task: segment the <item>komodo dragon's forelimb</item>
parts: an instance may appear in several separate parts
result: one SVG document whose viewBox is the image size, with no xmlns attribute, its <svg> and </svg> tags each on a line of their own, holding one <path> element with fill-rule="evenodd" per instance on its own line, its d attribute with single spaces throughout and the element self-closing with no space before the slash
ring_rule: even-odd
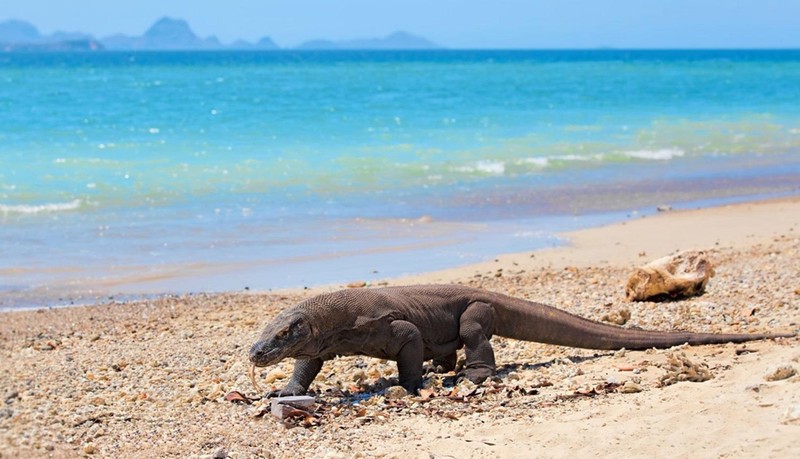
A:
<svg viewBox="0 0 800 459">
<path fill-rule="evenodd" d="M 299 395 L 305 393 L 321 369 L 324 361 L 339 355 L 364 355 L 397 361 L 400 385 L 413 393 L 422 386 L 423 361 L 432 360 L 434 368 L 446 372 L 456 368 L 456 350 L 464 347 L 467 361 L 461 376 L 478 383 L 495 374 L 496 366 L 490 338 L 495 335 L 524 340 L 583 348 L 613 350 L 623 348 L 631 349 L 664 348 L 682 344 L 705 344 L 748 341 L 768 338 L 791 337 L 794 333 L 772 334 L 720 334 L 652 331 L 617 327 L 585 319 L 549 306 L 464 286 L 433 285 L 351 290 L 344 290 L 311 298 L 280 313 L 265 329 L 250 351 L 250 360 L 257 366 L 268 366 L 289 357 L 297 358 L 292 376 L 286 387 L 268 395 Z"/>
</svg>

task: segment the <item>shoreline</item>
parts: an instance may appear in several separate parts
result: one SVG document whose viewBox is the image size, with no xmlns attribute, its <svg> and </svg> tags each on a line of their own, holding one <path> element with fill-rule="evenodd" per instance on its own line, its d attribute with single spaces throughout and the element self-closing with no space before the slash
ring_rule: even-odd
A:
<svg viewBox="0 0 800 459">
<path fill-rule="evenodd" d="M 446 282 L 484 272 L 500 269 L 561 269 L 569 267 L 597 267 L 601 266 L 630 267 L 642 264 L 646 261 L 684 250 L 698 250 L 714 248 L 734 248 L 767 242 L 776 236 L 793 234 L 800 238 L 800 195 L 764 199 L 691 209 L 671 210 L 596 227 L 592 227 L 558 234 L 565 242 L 563 246 L 516 253 L 498 254 L 494 260 L 414 275 L 400 277 L 392 281 L 402 283 L 418 283 L 421 279 L 432 278 Z M 771 224 L 754 224 L 759 220 L 768 220 Z M 699 228 L 698 219 L 702 219 L 703 228 Z M 666 232 L 664 226 L 671 227 Z"/>
<path fill-rule="evenodd" d="M 218 457 L 439 457 L 558 457 L 589 454 L 651 457 L 663 454 L 678 457 L 791 457 L 800 454 L 796 438 L 800 423 L 800 375 L 769 380 L 779 366 L 800 370 L 800 338 L 676 348 L 658 351 L 598 352 L 493 337 L 500 380 L 469 397 L 385 400 L 380 378 L 396 378 L 395 363 L 360 357 L 341 357 L 327 363 L 314 384 L 321 425 L 312 428 L 286 428 L 271 416 L 257 416 L 261 402 L 243 406 L 224 399 L 231 390 L 256 398 L 247 375 L 247 349 L 269 319 L 281 310 L 333 286 L 320 286 L 310 290 L 209 294 L 155 298 L 143 301 L 5 313 L 0 336 L 0 369 L 8 376 L 0 380 L 0 443 L 4 455 L 47 457 L 99 456 Z M 631 314 L 627 326 L 658 330 L 753 333 L 799 329 L 800 321 L 800 197 L 666 213 L 599 228 L 568 233 L 572 245 L 540 252 L 498 256 L 496 261 L 448 271 L 389 280 L 387 284 L 451 281 L 546 303 L 594 320 L 626 310 Z M 681 248 L 708 250 L 717 272 L 701 297 L 664 303 L 625 303 L 624 284 L 633 267 Z M 292 368 L 290 360 L 261 370 L 258 376 L 267 388 L 283 385 Z M 677 366 L 711 375 L 710 381 L 664 384 Z M 358 403 L 341 394 L 343 390 L 355 394 Z M 634 389 L 627 394 L 619 388 L 625 383 Z M 431 375 L 430 383 L 450 384 Z"/>
<path fill-rule="evenodd" d="M 144 274 L 133 275 L 133 268 L 115 268 L 118 272 L 131 271 L 122 278 L 107 277 L 3 293 L 6 299 L 0 302 L 0 313 L 18 311 L 95 305 L 110 302 L 135 302 L 162 297 L 205 294 L 222 294 L 234 292 L 279 293 L 327 291 L 360 282 L 370 285 L 396 285 L 402 283 L 422 283 L 434 278 L 438 282 L 449 282 L 492 269 L 514 270 L 573 266 L 614 265 L 624 261 L 630 265 L 644 260 L 652 255 L 667 254 L 679 249 L 702 248 L 667 244 L 662 240 L 646 239 L 647 243 L 636 244 L 637 232 L 652 233 L 662 218 L 678 224 L 677 232 L 696 231 L 689 227 L 696 212 L 715 218 L 708 233 L 720 236 L 700 237 L 696 234 L 691 237 L 707 247 L 724 246 L 726 239 L 739 239 L 745 236 L 733 231 L 743 223 L 727 215 L 739 206 L 752 207 L 761 219 L 775 207 L 790 206 L 800 212 L 800 195 L 793 193 L 779 196 L 762 196 L 691 202 L 666 211 L 634 211 L 630 213 L 603 214 L 599 216 L 583 215 L 576 217 L 594 223 L 577 230 L 557 232 L 541 237 L 541 247 L 519 252 L 496 253 L 485 261 L 470 262 L 442 269 L 421 270 L 407 274 L 385 275 L 382 270 L 361 269 L 362 275 L 354 274 L 338 282 L 321 282 L 300 286 L 260 288 L 246 286 L 240 289 L 202 291 L 184 287 L 198 280 L 187 281 L 190 277 L 222 279 L 234 279 L 238 271 L 247 268 L 260 272 L 279 263 L 280 259 L 264 262 L 249 262 L 193 263 L 183 267 L 179 265 L 160 267 L 161 271 L 146 272 L 148 267 L 140 267 Z M 371 225 L 404 225 L 400 230 L 442 233 L 448 229 L 455 232 L 462 224 L 476 231 L 475 242 L 486 245 L 486 235 L 475 229 L 480 223 L 436 222 L 424 217 L 417 219 L 401 219 L 388 222 L 365 222 Z M 791 225 L 787 226 L 792 211 L 776 211 L 782 220 L 772 233 L 791 232 Z M 329 264 L 355 254 L 322 255 L 320 260 Z M 444 240 L 439 237 L 421 244 L 431 248 L 444 246 Z M 621 234 L 613 243 L 619 250 L 611 251 L 605 241 L 609 235 Z M 398 248 L 386 247 L 381 249 L 368 250 L 364 253 L 390 253 Z M 172 292 L 162 286 L 175 284 L 184 286 Z M 634 254 L 621 260 L 612 252 Z M 561 245 L 553 246 L 550 239 L 563 241 Z M 113 286 L 128 286 L 122 290 L 112 290 Z M 759 229 L 758 234 L 770 231 Z"/>
</svg>

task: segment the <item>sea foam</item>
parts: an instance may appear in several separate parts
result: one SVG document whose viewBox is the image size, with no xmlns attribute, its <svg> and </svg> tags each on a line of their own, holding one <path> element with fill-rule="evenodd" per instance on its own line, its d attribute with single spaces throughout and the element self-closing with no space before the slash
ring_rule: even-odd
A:
<svg viewBox="0 0 800 459">
<path fill-rule="evenodd" d="M 682 157 L 686 154 L 683 150 L 674 148 L 667 148 L 669 149 L 649 150 L 641 150 L 627 151 L 623 153 L 626 156 L 634 158 L 665 161 L 678 157 Z"/>
<path fill-rule="evenodd" d="M 506 167 L 505 162 L 499 161 L 481 160 L 470 166 L 465 166 L 457 168 L 457 171 L 469 173 L 478 173 L 494 175 L 504 175 Z"/>
<path fill-rule="evenodd" d="M 82 202 L 79 198 L 72 201 L 60 203 L 50 203 L 35 205 L 10 205 L 0 204 L 0 213 L 7 214 L 11 213 L 28 214 L 34 214 L 50 212 L 56 212 L 76 210 L 80 208 L 82 204 Z"/>
</svg>

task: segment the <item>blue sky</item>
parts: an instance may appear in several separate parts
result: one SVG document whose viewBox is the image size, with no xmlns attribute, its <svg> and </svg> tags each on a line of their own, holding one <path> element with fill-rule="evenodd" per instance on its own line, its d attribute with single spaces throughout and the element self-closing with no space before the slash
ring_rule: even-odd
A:
<svg viewBox="0 0 800 459">
<path fill-rule="evenodd" d="M 225 43 L 241 37 L 252 41 L 268 35 L 280 45 L 289 47 L 314 38 L 345 39 L 383 36 L 398 30 L 406 30 L 451 48 L 592 48 L 603 46 L 626 48 L 762 48 L 767 47 L 800 48 L 800 0 L 416 0 L 155 0 L 0 0 L 0 20 L 19 19 L 30 21 L 46 34 L 59 30 L 88 32 L 99 38 L 117 32 L 137 36 L 162 16 L 186 19 L 199 36 L 215 35 Z"/>
</svg>

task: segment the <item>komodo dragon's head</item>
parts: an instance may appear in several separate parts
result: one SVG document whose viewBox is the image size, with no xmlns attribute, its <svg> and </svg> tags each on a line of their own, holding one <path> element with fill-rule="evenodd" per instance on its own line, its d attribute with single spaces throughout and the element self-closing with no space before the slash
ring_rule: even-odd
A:
<svg viewBox="0 0 800 459">
<path fill-rule="evenodd" d="M 303 351 L 312 338 L 312 329 L 306 317 L 299 311 L 287 310 L 277 316 L 271 323 L 266 326 L 259 339 L 252 346 L 249 355 L 250 361 L 255 365 L 260 367 L 272 365 L 288 357 L 303 357 Z"/>
</svg>

